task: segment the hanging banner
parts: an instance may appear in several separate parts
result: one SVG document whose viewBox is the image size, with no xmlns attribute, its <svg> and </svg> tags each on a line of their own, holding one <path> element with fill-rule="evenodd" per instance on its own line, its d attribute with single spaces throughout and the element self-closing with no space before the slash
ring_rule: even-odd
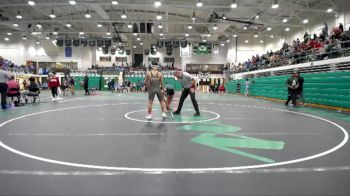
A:
<svg viewBox="0 0 350 196">
<path fill-rule="evenodd" d="M 187 47 L 181 47 L 180 50 L 180 57 L 191 57 L 191 45 L 189 44 L 187 44 Z"/>
<path fill-rule="evenodd" d="M 65 57 L 67 58 L 72 57 L 72 47 L 65 47 Z"/>
</svg>

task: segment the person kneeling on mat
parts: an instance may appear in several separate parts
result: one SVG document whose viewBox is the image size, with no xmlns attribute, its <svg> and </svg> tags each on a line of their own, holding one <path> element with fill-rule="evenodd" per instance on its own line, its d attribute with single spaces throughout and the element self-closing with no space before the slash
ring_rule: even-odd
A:
<svg viewBox="0 0 350 196">
<path fill-rule="evenodd" d="M 181 82 L 183 89 L 180 99 L 180 101 L 177 110 L 172 114 L 177 115 L 181 114 L 180 113 L 185 99 L 187 98 L 188 94 L 190 94 L 191 100 L 193 104 L 194 108 L 196 112 L 194 115 L 195 116 L 200 116 L 200 114 L 198 104 L 195 98 L 196 81 L 192 77 L 189 73 L 185 72 L 177 71 L 174 74 L 174 76 Z"/>
<path fill-rule="evenodd" d="M 166 119 L 165 107 L 163 85 L 163 77 L 162 73 L 157 70 L 157 65 L 153 65 L 151 71 L 146 75 L 145 82 L 144 82 L 147 89 L 149 95 L 148 98 L 148 114 L 146 117 L 147 121 L 152 119 L 152 109 L 153 101 L 156 94 L 157 96 L 161 106 L 162 113 L 162 117 Z"/>
</svg>

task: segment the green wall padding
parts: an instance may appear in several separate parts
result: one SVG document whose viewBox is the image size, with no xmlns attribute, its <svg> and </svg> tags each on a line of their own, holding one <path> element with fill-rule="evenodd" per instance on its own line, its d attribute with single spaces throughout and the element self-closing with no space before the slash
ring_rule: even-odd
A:
<svg viewBox="0 0 350 196">
<path fill-rule="evenodd" d="M 89 76 L 89 88 L 95 88 L 99 89 L 100 83 L 100 77 L 97 77 Z M 83 86 L 82 85 L 81 86 L 79 81 L 83 81 L 84 80 L 84 76 L 75 76 L 74 78 L 75 82 L 75 86 L 76 90 L 83 90 Z"/>
<path fill-rule="evenodd" d="M 338 71 L 336 72 L 313 73 L 307 74 L 301 74 L 305 81 L 304 86 L 304 97 L 306 102 L 331 106 L 350 108 L 350 71 Z M 271 76 L 267 77 L 255 78 L 250 79 L 250 95 L 254 96 L 258 96 L 270 98 L 283 99 L 283 100 L 287 98 L 287 89 L 285 85 L 286 80 L 291 76 Z M 240 82 L 241 86 L 240 93 L 244 94 L 245 90 L 245 84 L 244 80 L 236 80 L 227 82 L 226 87 L 228 93 L 237 93 L 237 83 Z"/>
</svg>

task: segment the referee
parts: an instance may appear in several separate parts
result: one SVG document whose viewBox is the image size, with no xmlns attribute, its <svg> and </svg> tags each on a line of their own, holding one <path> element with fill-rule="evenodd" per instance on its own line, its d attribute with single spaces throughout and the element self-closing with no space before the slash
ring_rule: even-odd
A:
<svg viewBox="0 0 350 196">
<path fill-rule="evenodd" d="M 181 111 L 184 101 L 190 93 L 191 100 L 193 104 L 194 108 L 196 112 L 194 115 L 195 116 L 200 116 L 199 107 L 198 109 L 198 104 L 195 98 L 195 94 L 196 84 L 195 79 L 192 78 L 190 74 L 186 72 L 176 71 L 174 74 L 175 77 L 181 82 L 183 89 L 180 99 L 180 101 L 177 110 L 172 114 L 176 115 L 180 115 Z"/>
</svg>

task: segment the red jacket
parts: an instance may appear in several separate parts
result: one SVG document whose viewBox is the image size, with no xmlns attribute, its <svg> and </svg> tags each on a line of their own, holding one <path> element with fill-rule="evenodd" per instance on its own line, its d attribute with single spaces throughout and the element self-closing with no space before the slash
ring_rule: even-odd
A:
<svg viewBox="0 0 350 196">
<path fill-rule="evenodd" d="M 59 78 L 57 77 L 53 78 L 50 78 L 49 80 L 48 87 L 50 88 L 55 87 L 59 87 L 60 85 Z"/>
<path fill-rule="evenodd" d="M 18 83 L 16 82 L 18 81 L 12 80 L 11 80 L 7 82 L 8 88 L 8 94 L 11 95 L 19 93 L 20 87 Z M 15 89 L 16 89 L 18 90 L 13 90 Z M 11 88 L 12 90 L 10 90 Z"/>
</svg>

